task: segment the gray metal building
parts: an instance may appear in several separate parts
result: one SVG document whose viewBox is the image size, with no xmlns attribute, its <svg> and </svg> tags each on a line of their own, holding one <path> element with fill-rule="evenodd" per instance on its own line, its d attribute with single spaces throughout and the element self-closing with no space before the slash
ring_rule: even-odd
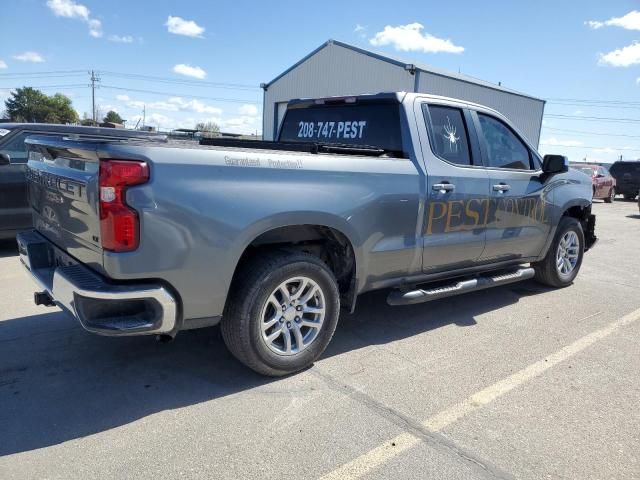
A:
<svg viewBox="0 0 640 480">
<path fill-rule="evenodd" d="M 538 145 L 545 101 L 507 88 L 471 77 L 434 68 L 430 66 L 407 63 L 397 59 L 365 50 L 339 41 L 329 40 L 267 84 L 262 85 L 264 90 L 263 121 L 263 136 L 266 141 L 274 139 L 289 100 L 297 98 L 316 98 L 321 97 L 397 91 L 418 92 L 457 98 L 485 105 L 500 112 L 511 120 L 533 145 Z"/>
</svg>

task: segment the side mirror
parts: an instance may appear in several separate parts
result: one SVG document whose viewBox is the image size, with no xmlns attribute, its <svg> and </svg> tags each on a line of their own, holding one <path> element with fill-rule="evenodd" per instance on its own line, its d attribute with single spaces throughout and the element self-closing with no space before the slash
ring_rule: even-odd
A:
<svg viewBox="0 0 640 480">
<path fill-rule="evenodd" d="M 0 166 L 10 165 L 11 164 L 10 157 L 8 154 L 0 152 Z"/>
<path fill-rule="evenodd" d="M 542 169 L 544 174 L 555 174 L 564 173 L 568 172 L 569 166 L 568 158 L 566 156 L 549 154 L 544 156 Z"/>
</svg>

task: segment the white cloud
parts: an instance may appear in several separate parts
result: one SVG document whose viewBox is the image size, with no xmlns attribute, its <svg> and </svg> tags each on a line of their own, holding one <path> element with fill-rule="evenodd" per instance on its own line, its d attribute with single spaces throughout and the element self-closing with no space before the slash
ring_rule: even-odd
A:
<svg viewBox="0 0 640 480">
<path fill-rule="evenodd" d="M 366 38 L 366 34 L 367 28 L 368 27 L 358 24 L 357 23 L 354 29 L 354 33 L 355 33 L 361 38 Z"/>
<path fill-rule="evenodd" d="M 405 51 L 421 51 L 427 53 L 436 53 L 440 52 L 453 53 L 463 53 L 464 47 L 453 44 L 451 40 L 438 38 L 428 33 L 423 33 L 423 25 L 419 23 L 412 23 L 406 25 L 394 26 L 386 25 L 383 31 L 376 33 L 374 37 L 369 40 L 370 44 L 376 46 L 381 46 L 392 45 L 396 50 Z"/>
<path fill-rule="evenodd" d="M 198 25 L 195 21 L 187 20 L 177 16 L 169 16 L 165 26 L 167 26 L 169 33 L 186 36 L 202 38 L 205 28 Z"/>
<path fill-rule="evenodd" d="M 20 61 L 26 62 L 37 63 L 41 63 L 45 61 L 41 54 L 37 52 L 31 51 L 27 51 L 20 54 L 14 55 L 13 58 Z"/>
<path fill-rule="evenodd" d="M 240 107 L 238 111 L 240 115 L 247 116 L 257 116 L 258 114 L 258 109 L 255 105 L 251 104 L 245 104 Z"/>
<path fill-rule="evenodd" d="M 103 33 L 102 32 L 102 26 L 100 21 L 95 19 L 91 19 L 88 21 L 89 29 L 89 33 L 92 37 L 97 38 L 98 38 L 102 37 Z"/>
<path fill-rule="evenodd" d="M 127 95 L 117 95 L 116 99 L 124 103 L 128 108 L 140 110 L 144 107 L 148 110 L 158 110 L 170 112 L 187 112 L 220 116 L 223 111 L 221 108 L 210 105 L 196 99 L 187 100 L 181 97 L 171 97 L 166 100 L 154 101 L 145 101 L 132 99 Z"/>
<path fill-rule="evenodd" d="M 121 36 L 117 35 L 110 35 L 108 38 L 109 41 L 119 43 L 131 43 L 135 40 L 132 36 L 128 35 Z"/>
<path fill-rule="evenodd" d="M 187 64 L 178 64 L 173 67 L 173 72 L 183 75 L 192 77 L 200 79 L 204 79 L 206 76 L 206 72 L 202 68 L 195 66 L 191 66 Z"/>
<path fill-rule="evenodd" d="M 556 146 L 573 147 L 582 146 L 583 142 L 575 140 L 559 140 L 555 137 L 551 137 L 546 139 L 540 142 L 548 146 Z"/>
<path fill-rule="evenodd" d="M 605 54 L 600 54 L 599 64 L 604 65 L 610 65 L 616 67 L 626 67 L 637 64 L 640 64 L 640 42 L 635 42 L 630 45 L 624 47 L 620 49 L 617 49 Z"/>
<path fill-rule="evenodd" d="M 634 10 L 621 17 L 613 17 L 608 20 L 604 21 L 591 21 L 585 22 L 589 27 L 593 29 L 597 29 L 601 28 L 605 26 L 614 26 L 623 28 L 629 30 L 640 30 L 640 11 L 636 11 Z"/>
<path fill-rule="evenodd" d="M 639 84 L 640 84 L 640 78 L 639 76 L 636 80 L 636 83 Z"/>
<path fill-rule="evenodd" d="M 7 69 L 8 67 L 6 63 L 2 60 L 0 60 L 0 69 Z"/>
<path fill-rule="evenodd" d="M 168 101 L 171 105 L 175 105 L 179 111 L 189 111 L 197 113 L 204 113 L 214 115 L 221 115 L 223 111 L 222 109 L 204 103 L 196 99 L 189 100 L 185 100 L 180 97 L 171 97 Z"/>
<path fill-rule="evenodd" d="M 80 20 L 86 23 L 89 28 L 89 34 L 93 37 L 99 38 L 103 35 L 102 30 L 102 26 L 101 21 L 91 17 L 89 9 L 84 5 L 77 3 L 73 0 L 47 0 L 46 4 L 55 16 Z"/>
</svg>

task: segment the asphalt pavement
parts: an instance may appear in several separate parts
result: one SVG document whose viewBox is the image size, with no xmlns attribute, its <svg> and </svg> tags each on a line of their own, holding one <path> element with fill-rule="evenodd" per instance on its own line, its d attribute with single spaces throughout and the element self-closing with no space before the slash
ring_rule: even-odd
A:
<svg viewBox="0 0 640 480">
<path fill-rule="evenodd" d="M 556 291 L 530 281 L 416 306 L 390 307 L 385 302 L 387 291 L 362 295 L 354 315 L 343 314 L 333 340 L 326 353 L 312 368 L 287 378 L 271 379 L 254 374 L 235 361 L 225 348 L 217 328 L 183 332 L 171 343 L 157 343 L 152 337 L 108 338 L 91 335 L 57 308 L 35 307 L 32 297 L 35 286 L 20 266 L 14 244 L 0 245 L 0 479 L 173 478 L 311 479 L 315 478 L 438 479 L 557 479 L 640 479 L 640 216 L 636 203 L 619 200 L 612 205 L 596 202 L 598 245 L 585 256 L 581 272 L 572 286 Z"/>
</svg>

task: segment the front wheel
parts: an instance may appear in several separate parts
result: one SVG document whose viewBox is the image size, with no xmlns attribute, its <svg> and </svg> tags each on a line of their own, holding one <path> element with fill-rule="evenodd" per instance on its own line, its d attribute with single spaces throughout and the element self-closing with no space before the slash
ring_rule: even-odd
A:
<svg viewBox="0 0 640 480">
<path fill-rule="evenodd" d="M 222 334 L 227 347 L 237 359 L 256 372 L 271 376 L 280 376 L 295 372 L 310 366 L 323 352 L 332 338 L 339 317 L 339 293 L 336 280 L 327 265 L 315 256 L 302 252 L 283 252 L 268 252 L 245 263 L 233 283 L 221 325 Z"/>
<path fill-rule="evenodd" d="M 616 193 L 615 192 L 615 187 L 612 187 L 607 198 L 604 199 L 605 203 L 611 203 L 614 201 Z"/>
<path fill-rule="evenodd" d="M 570 217 L 563 217 L 559 224 L 553 241 L 545 258 L 540 262 L 533 264 L 535 272 L 535 279 L 539 282 L 546 285 L 558 288 L 564 287 L 570 285 L 578 274 L 582 261 L 584 253 L 584 235 L 581 224 L 577 219 Z"/>
</svg>

